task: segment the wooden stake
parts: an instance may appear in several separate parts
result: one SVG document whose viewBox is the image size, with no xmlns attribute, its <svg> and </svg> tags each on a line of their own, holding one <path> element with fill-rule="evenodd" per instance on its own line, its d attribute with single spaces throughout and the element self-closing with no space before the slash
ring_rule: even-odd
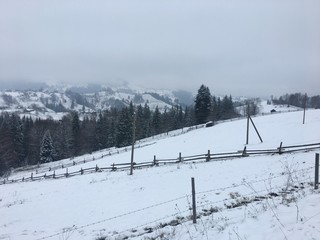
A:
<svg viewBox="0 0 320 240">
<path fill-rule="evenodd" d="M 314 189 L 318 189 L 319 181 L 319 153 L 316 153 L 315 158 L 315 178 Z"/>
<path fill-rule="evenodd" d="M 154 155 L 153 164 L 154 166 L 157 165 L 156 160 L 156 155 Z"/>
<path fill-rule="evenodd" d="M 242 152 L 242 156 L 244 157 L 247 156 L 246 150 L 246 146 L 245 146 Z"/>
<path fill-rule="evenodd" d="M 135 136 L 135 128 L 136 122 L 135 124 L 136 118 L 135 113 L 133 113 L 133 122 L 132 126 L 133 130 L 132 141 L 131 158 L 130 174 L 131 175 L 133 175 L 133 171 L 134 159 L 134 152 Z"/>
<path fill-rule="evenodd" d="M 248 113 L 247 118 L 247 126 L 246 141 L 246 145 L 248 145 L 249 141 L 249 117 L 250 119 L 249 110 L 249 104 L 247 110 L 248 111 L 247 115 Z"/>
<path fill-rule="evenodd" d="M 304 106 L 303 120 L 303 124 L 305 124 L 305 118 L 306 104 L 307 99 L 307 95 L 305 92 Z"/>
<path fill-rule="evenodd" d="M 191 178 L 192 192 L 192 204 L 193 215 L 192 217 L 194 225 L 196 222 L 196 204 L 195 189 L 195 181 L 193 177 Z"/>
<path fill-rule="evenodd" d="M 282 141 L 280 144 L 279 150 L 279 154 L 282 154 L 282 149 L 281 151 L 282 147 Z"/>
</svg>

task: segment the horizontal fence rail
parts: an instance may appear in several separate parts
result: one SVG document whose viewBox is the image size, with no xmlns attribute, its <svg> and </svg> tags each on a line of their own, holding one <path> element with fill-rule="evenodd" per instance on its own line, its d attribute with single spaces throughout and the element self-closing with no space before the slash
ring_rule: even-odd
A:
<svg viewBox="0 0 320 240">
<path fill-rule="evenodd" d="M 270 149 L 254 150 L 249 150 L 245 147 L 241 150 L 233 152 L 221 153 L 211 153 L 209 149 L 208 152 L 204 154 L 195 155 L 191 156 L 182 156 L 180 152 L 176 158 L 157 159 L 154 155 L 153 161 L 143 162 L 138 163 L 134 162 L 132 167 L 135 169 L 139 169 L 152 167 L 156 166 L 173 164 L 177 164 L 185 162 L 204 162 L 224 160 L 238 158 L 240 158 L 257 155 L 266 155 L 283 154 L 295 152 L 303 152 L 318 149 L 320 149 L 320 143 L 316 143 L 297 145 L 283 146 L 281 141 L 279 148 Z M 131 163 L 114 163 L 108 166 L 99 167 L 97 164 L 95 167 L 86 168 L 82 168 L 79 170 L 71 172 L 68 172 L 68 167 L 76 165 L 72 163 L 71 165 L 64 164 L 64 168 L 66 169 L 65 173 L 56 174 L 53 168 L 49 169 L 50 174 L 45 173 L 44 175 L 35 175 L 31 173 L 30 177 L 25 177 L 17 179 L 4 179 L 0 181 L 0 185 L 11 183 L 27 182 L 40 180 L 66 178 L 74 176 L 104 171 L 130 170 L 131 166 Z"/>
</svg>

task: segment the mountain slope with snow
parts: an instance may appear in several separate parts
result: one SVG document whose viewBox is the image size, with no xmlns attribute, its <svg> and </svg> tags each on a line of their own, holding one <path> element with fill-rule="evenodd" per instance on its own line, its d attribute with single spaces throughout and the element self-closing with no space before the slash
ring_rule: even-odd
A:
<svg viewBox="0 0 320 240">
<path fill-rule="evenodd" d="M 164 90 L 151 90 L 139 88 L 131 86 L 116 86 L 118 87 L 102 86 L 97 89 L 69 87 L 64 86 L 56 87 L 52 86 L 45 89 L 39 90 L 6 90 L 0 91 L 0 112 L 14 112 L 23 115 L 45 118 L 52 117 L 50 118 L 59 119 L 65 113 L 72 110 L 77 111 L 80 113 L 91 113 L 112 108 L 112 107 L 119 108 L 127 106 L 132 102 L 136 105 L 142 104 L 140 105 L 148 104 L 153 111 L 158 106 L 159 110 L 163 111 L 179 104 L 180 104 L 178 99 L 173 92 Z"/>
<path fill-rule="evenodd" d="M 195 163 L 189 162 L 135 170 L 133 176 L 129 176 L 127 171 L 105 171 L 59 179 L 0 185 L 0 216 L 0 239 L 94 239 L 108 237 L 105 239 L 162 239 L 211 239 L 246 239 L 250 240 L 263 239 L 316 239 L 319 235 L 320 217 L 320 191 L 314 191 L 311 185 L 314 175 L 314 156 L 318 150 L 285 154 L 253 156 L 228 160 Z M 191 131 L 184 129 L 180 133 L 170 137 L 156 137 L 137 144 L 146 145 L 135 150 L 135 162 L 152 161 L 154 154 L 159 158 L 176 158 L 180 151 L 183 156 L 189 155 L 204 154 L 210 149 L 212 153 L 219 152 L 242 150 L 245 145 L 246 119 L 221 123 L 209 128 L 202 128 Z M 277 148 L 281 142 L 286 145 L 320 142 L 320 110 L 308 110 L 306 114 L 306 123 L 302 125 L 302 111 L 255 117 L 253 119 L 263 139 L 261 144 L 251 126 L 248 149 L 260 149 Z M 110 156 L 107 153 L 116 149 L 110 149 L 81 157 L 83 158 L 105 156 L 101 159 L 70 167 L 69 171 L 79 170 L 80 167 L 109 166 L 113 163 L 129 162 L 131 153 L 129 149 Z M 190 177 L 195 177 L 196 185 L 197 210 L 202 216 L 196 225 L 187 219 L 190 214 L 191 190 Z M 10 177 L 29 175 L 29 171 L 14 174 Z M 80 159 L 67 159 L 62 161 L 67 162 L 76 161 Z"/>
</svg>

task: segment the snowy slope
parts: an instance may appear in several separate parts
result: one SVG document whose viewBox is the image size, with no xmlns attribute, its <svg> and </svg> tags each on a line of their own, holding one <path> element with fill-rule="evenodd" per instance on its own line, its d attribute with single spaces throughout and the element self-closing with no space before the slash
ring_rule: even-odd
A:
<svg viewBox="0 0 320 240">
<path fill-rule="evenodd" d="M 62 116 L 71 110 L 77 111 L 84 114 L 89 113 L 96 112 L 114 107 L 118 108 L 129 105 L 131 101 L 136 105 L 142 104 L 140 105 L 148 104 L 152 111 L 158 106 L 159 110 L 163 112 L 166 108 L 169 109 L 173 106 L 177 105 L 177 99 L 171 91 L 142 89 L 130 86 L 120 86 L 116 87 L 105 87 L 95 92 L 85 93 L 72 92 L 66 87 L 51 87 L 47 89 L 39 90 L 26 90 L 22 91 L 14 90 L 8 90 L 0 91 L 0 112 L 14 112 L 24 116 L 28 116 L 40 118 L 45 118 L 61 119 Z"/>
<path fill-rule="evenodd" d="M 123 239 L 127 236 L 131 239 L 160 239 L 160 234 L 169 239 L 316 239 L 319 235 L 320 217 L 320 191 L 314 191 L 307 183 L 313 180 L 314 151 L 291 154 L 250 157 L 216 162 L 172 165 L 136 170 L 132 177 L 125 171 L 96 173 L 64 179 L 0 185 L 0 239 L 95 239 L 100 236 L 107 236 L 111 239 Z M 210 128 L 202 128 L 173 137 L 149 139 L 147 146 L 135 150 L 135 161 L 139 162 L 152 160 L 154 155 L 160 158 L 167 158 L 177 157 L 180 151 L 184 155 L 192 155 L 204 153 L 209 149 L 213 152 L 240 150 L 244 148 L 246 120 L 237 120 L 218 124 Z M 302 125 L 302 112 L 294 112 L 257 117 L 253 119 L 263 139 L 262 144 L 251 129 L 249 149 L 277 147 L 281 140 L 285 145 L 320 142 L 320 110 L 309 110 L 306 114 L 306 124 Z M 210 216 L 202 216 L 194 226 L 191 221 L 184 221 L 176 227 L 164 226 L 174 220 L 190 215 L 190 177 L 196 178 L 197 205 L 199 214 L 204 209 L 219 210 Z M 271 192 L 279 192 L 283 187 L 294 188 L 294 184 L 298 186 L 293 193 L 265 200 L 252 202 L 237 208 L 227 209 L 233 204 L 249 200 L 256 196 L 265 196 Z M 128 162 L 131 156 L 129 151 L 84 164 L 80 167 L 111 165 L 114 162 Z M 83 157 L 99 156 L 111 150 Z M 31 174 L 22 172 L 11 177 Z"/>
<path fill-rule="evenodd" d="M 270 113 L 272 109 L 279 113 L 285 112 L 289 112 L 302 110 L 301 108 L 289 105 L 281 105 L 267 104 L 267 102 L 266 100 L 262 100 L 260 105 L 259 107 L 260 113 Z"/>
</svg>

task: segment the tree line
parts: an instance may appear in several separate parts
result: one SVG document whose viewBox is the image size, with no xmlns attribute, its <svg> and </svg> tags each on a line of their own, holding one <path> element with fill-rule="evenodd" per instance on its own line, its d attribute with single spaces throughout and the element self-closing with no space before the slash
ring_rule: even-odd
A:
<svg viewBox="0 0 320 240">
<path fill-rule="evenodd" d="M 290 105 L 303 108 L 305 106 L 308 108 L 312 108 L 319 109 L 320 107 L 320 95 L 317 95 L 309 97 L 307 94 L 297 93 L 293 93 L 295 94 L 286 94 L 277 98 L 272 96 L 270 100 L 274 103 L 272 104 L 283 105 Z"/>
<path fill-rule="evenodd" d="M 68 113 L 59 121 L 51 119 L 33 119 L 29 117 L 20 117 L 16 114 L 3 113 L 0 117 L 0 174 L 2 175 L 8 172 L 12 168 L 49 162 L 81 155 L 102 149 L 113 147 L 121 147 L 131 145 L 133 136 L 133 127 L 135 127 L 135 139 L 137 140 L 185 127 L 217 120 L 233 118 L 238 116 L 235 110 L 234 104 L 231 96 L 219 97 L 212 96 L 208 87 L 202 85 L 199 90 L 196 96 L 194 104 L 183 108 L 180 106 L 175 106 L 162 111 L 157 107 L 152 111 L 147 104 L 135 106 L 131 103 L 127 106 L 122 108 L 114 108 L 94 114 L 88 115 L 81 117 L 78 112 L 74 111 Z"/>
</svg>

